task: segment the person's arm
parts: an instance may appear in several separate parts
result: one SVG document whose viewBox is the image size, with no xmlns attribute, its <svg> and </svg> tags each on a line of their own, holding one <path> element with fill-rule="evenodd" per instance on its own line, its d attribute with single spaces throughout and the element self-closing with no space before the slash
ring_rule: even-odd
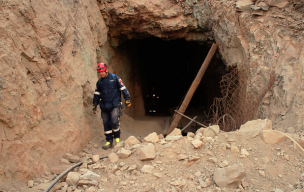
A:
<svg viewBox="0 0 304 192">
<path fill-rule="evenodd" d="M 93 102 L 93 112 L 96 113 L 96 109 L 98 104 L 99 104 L 101 96 L 100 98 L 100 91 L 98 87 L 98 81 L 96 84 L 96 88 L 94 93 Z"/>
<path fill-rule="evenodd" d="M 121 79 L 116 74 L 116 78 L 119 89 L 123 94 L 123 96 L 126 102 L 126 106 L 129 107 L 131 106 L 130 99 L 130 95 L 126 87 Z"/>
</svg>

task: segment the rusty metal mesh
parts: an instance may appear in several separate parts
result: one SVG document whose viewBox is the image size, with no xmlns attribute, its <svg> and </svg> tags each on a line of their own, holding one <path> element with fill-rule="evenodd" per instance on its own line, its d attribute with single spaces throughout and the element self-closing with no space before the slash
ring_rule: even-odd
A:
<svg viewBox="0 0 304 192">
<path fill-rule="evenodd" d="M 265 83 L 265 79 L 258 75 L 249 78 L 249 74 L 248 70 L 244 69 L 240 70 L 236 68 L 229 73 L 222 77 L 220 85 L 222 96 L 221 98 L 215 98 L 213 103 L 210 108 L 209 113 L 212 117 L 210 120 L 212 125 L 218 124 L 221 130 L 228 131 L 233 131 L 240 128 L 241 125 L 250 120 L 254 119 L 258 108 L 260 103 L 267 92 L 272 86 L 275 80 L 275 76 L 273 71 L 270 72 L 270 78 Z"/>
</svg>

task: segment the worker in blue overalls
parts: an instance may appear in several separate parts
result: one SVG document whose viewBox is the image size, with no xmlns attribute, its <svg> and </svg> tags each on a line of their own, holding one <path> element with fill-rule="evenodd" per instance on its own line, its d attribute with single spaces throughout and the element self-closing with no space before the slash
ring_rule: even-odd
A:
<svg viewBox="0 0 304 192">
<path fill-rule="evenodd" d="M 115 140 L 117 144 L 120 140 L 120 133 L 121 133 L 119 125 L 119 118 L 121 114 L 120 109 L 122 107 L 121 98 L 121 93 L 122 91 L 125 101 L 126 108 L 131 106 L 130 99 L 130 95 L 128 91 L 120 78 L 116 75 L 108 72 L 108 66 L 104 63 L 98 63 L 97 67 L 97 71 L 101 77 L 97 82 L 93 100 L 93 113 L 96 114 L 96 108 L 99 103 L 101 111 L 101 116 L 103 120 L 104 128 L 104 132 L 106 139 L 106 144 L 101 147 L 104 149 L 113 148 L 113 140 Z"/>
</svg>

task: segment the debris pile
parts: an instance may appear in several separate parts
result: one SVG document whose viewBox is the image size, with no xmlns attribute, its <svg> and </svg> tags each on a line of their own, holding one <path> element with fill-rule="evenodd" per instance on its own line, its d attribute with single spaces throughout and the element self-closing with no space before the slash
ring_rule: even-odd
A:
<svg viewBox="0 0 304 192">
<path fill-rule="evenodd" d="M 84 163 L 70 172 L 53 187 L 50 191 L 71 192 L 134 191 L 156 191 L 160 192 L 193 191 L 300 191 L 304 186 L 304 166 L 303 153 L 285 134 L 272 131 L 272 125 L 270 119 L 250 121 L 241 126 L 240 130 L 233 132 L 220 132 L 218 125 L 200 129 L 195 133 L 188 132 L 187 136 L 182 136 L 180 129 L 176 129 L 165 138 L 161 135 L 157 135 L 155 132 L 148 135 L 141 141 L 133 136 L 115 145 L 108 157 L 100 160 L 100 155 L 92 153 L 91 148 L 98 144 L 90 143 L 79 155 L 66 154 L 61 160 L 62 165 L 66 163 L 70 166 L 78 162 Z M 43 177 L 38 178 L 28 181 L 29 191 L 37 191 L 46 189 L 58 174 L 54 171 L 45 173 Z"/>
</svg>

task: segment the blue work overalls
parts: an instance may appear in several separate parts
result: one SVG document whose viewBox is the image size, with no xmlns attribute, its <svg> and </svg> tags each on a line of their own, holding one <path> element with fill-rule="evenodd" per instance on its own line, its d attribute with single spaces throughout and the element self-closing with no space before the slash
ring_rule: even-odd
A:
<svg viewBox="0 0 304 192">
<path fill-rule="evenodd" d="M 112 143 L 114 138 L 120 138 L 120 127 L 119 118 L 121 114 L 120 109 L 122 105 L 121 102 L 121 92 L 122 92 L 125 100 L 130 100 L 130 95 L 128 91 L 120 78 L 116 75 L 108 72 L 107 77 L 101 78 L 97 81 L 93 101 L 94 106 L 100 105 L 101 112 L 101 116 L 103 120 L 104 127 L 104 131 L 107 141 Z"/>
</svg>

